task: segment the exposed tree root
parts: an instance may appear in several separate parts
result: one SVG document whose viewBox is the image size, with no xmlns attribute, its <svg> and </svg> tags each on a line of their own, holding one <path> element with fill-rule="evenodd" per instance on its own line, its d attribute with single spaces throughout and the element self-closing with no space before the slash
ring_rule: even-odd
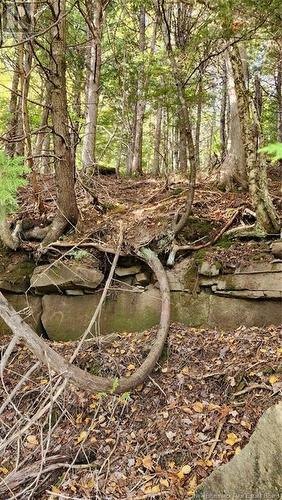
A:
<svg viewBox="0 0 282 500">
<path fill-rule="evenodd" d="M 155 274 L 159 283 L 162 303 L 160 322 L 157 337 L 148 355 L 142 364 L 129 378 L 123 377 L 119 379 L 114 379 L 95 376 L 71 364 L 55 351 L 27 325 L 10 305 L 3 295 L 0 293 L 0 315 L 15 335 L 24 340 L 27 345 L 33 353 L 40 361 L 72 383 L 81 389 L 91 393 L 99 392 L 116 393 L 123 393 L 131 390 L 137 386 L 143 383 L 153 370 L 162 352 L 168 333 L 170 322 L 170 291 L 166 273 L 161 263 L 156 254 L 147 248 L 143 248 L 138 253 L 139 257 L 145 260 Z"/>
</svg>

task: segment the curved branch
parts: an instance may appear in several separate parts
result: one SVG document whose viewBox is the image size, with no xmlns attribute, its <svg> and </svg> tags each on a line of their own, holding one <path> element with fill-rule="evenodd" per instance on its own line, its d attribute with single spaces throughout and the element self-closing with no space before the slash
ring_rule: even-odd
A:
<svg viewBox="0 0 282 500">
<path fill-rule="evenodd" d="M 24 322 L 16 312 L 9 304 L 5 298 L 0 292 L 0 315 L 8 326 L 10 327 L 13 333 L 23 339 L 32 352 L 40 361 L 72 383 L 81 389 L 93 393 L 97 392 L 118 393 L 123 393 L 131 390 L 143 383 L 153 370 L 162 352 L 168 333 L 170 322 L 170 291 L 166 273 L 161 263 L 156 254 L 147 248 L 144 248 L 139 251 L 138 255 L 147 262 L 155 274 L 159 283 L 161 295 L 162 303 L 160 322 L 157 336 L 147 357 L 142 364 L 129 378 L 123 377 L 119 379 L 114 379 L 95 376 L 71 364 L 55 351 Z"/>
</svg>

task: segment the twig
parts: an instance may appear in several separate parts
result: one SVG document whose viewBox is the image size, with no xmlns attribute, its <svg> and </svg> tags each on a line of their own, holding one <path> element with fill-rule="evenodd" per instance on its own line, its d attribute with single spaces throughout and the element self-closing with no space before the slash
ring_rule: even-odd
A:
<svg viewBox="0 0 282 500">
<path fill-rule="evenodd" d="M 213 454 L 217 445 L 218 441 L 219 443 L 219 438 L 222 431 L 223 427 L 225 423 L 225 419 L 219 423 L 216 433 L 214 441 L 211 446 L 208 454 L 206 460 L 209 460 Z"/>
<path fill-rule="evenodd" d="M 256 383 L 249 386 L 244 389 L 233 394 L 234 397 L 239 397 L 237 396 L 243 395 L 256 389 L 261 389 L 268 390 L 272 392 L 273 390 L 273 388 L 272 387 L 267 385 L 268 384 L 262 384 Z"/>
</svg>

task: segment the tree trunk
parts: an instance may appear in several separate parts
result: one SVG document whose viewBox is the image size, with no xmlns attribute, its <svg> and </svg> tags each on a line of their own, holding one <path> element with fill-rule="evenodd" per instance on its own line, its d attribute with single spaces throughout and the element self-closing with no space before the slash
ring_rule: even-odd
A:
<svg viewBox="0 0 282 500">
<path fill-rule="evenodd" d="M 137 93 L 136 116 L 136 123 L 134 145 L 132 159 L 132 174 L 142 174 L 142 154 L 143 132 L 143 126 L 145 110 L 146 106 L 145 95 L 145 86 L 144 61 L 142 61 L 141 66 L 141 70 L 138 78 Z M 145 53 L 146 44 L 145 37 L 145 9 L 143 5 L 141 8 L 139 22 L 139 46 L 141 55 Z"/>
<path fill-rule="evenodd" d="M 166 13 L 163 4 L 159 5 L 157 1 L 158 14 L 162 20 L 162 32 L 169 60 L 177 91 L 179 103 L 181 108 L 181 115 L 185 124 L 186 138 L 189 156 L 189 164 L 190 168 L 189 177 L 189 188 L 184 211 L 178 220 L 175 221 L 173 232 L 175 237 L 185 226 L 191 213 L 194 198 L 196 179 L 197 167 L 194 142 L 192 131 L 192 127 L 189 108 L 187 103 L 184 86 L 179 71 L 178 66 L 171 43 L 171 39 L 168 22 L 166 18 Z"/>
<path fill-rule="evenodd" d="M 47 175 L 51 174 L 53 170 L 51 152 L 51 136 L 50 132 L 44 135 L 44 139 L 42 147 L 42 155 L 41 162 L 42 172 Z"/>
<path fill-rule="evenodd" d="M 31 72 L 32 72 L 33 52 L 32 40 L 29 41 L 23 44 L 23 56 L 20 61 L 19 71 L 20 75 L 21 103 L 21 110 L 24 140 L 23 142 L 26 161 L 31 173 L 31 181 L 34 199 L 39 210 L 40 214 L 42 214 L 44 210 L 44 206 L 41 199 L 37 174 L 34 162 L 32 147 L 30 122 L 28 104 L 28 100 Z M 31 34 L 35 33 L 36 2 L 33 0 L 30 3 L 29 15 L 25 22 L 24 38 L 28 38 Z"/>
<path fill-rule="evenodd" d="M 127 176 L 131 176 L 132 172 L 132 165 L 134 146 L 135 142 L 136 130 L 136 122 L 137 116 L 136 107 L 136 103 L 134 107 L 133 119 L 131 125 L 131 134 L 129 134 L 129 143 L 127 160 L 126 173 Z"/>
<path fill-rule="evenodd" d="M 82 147 L 82 165 L 84 170 L 90 174 L 94 173 L 96 165 L 96 146 L 97 124 L 99 100 L 101 64 L 101 46 L 103 23 L 103 8 L 101 0 L 95 0 L 93 7 L 93 19 L 91 22 L 95 36 L 93 33 L 87 57 L 89 61 L 88 78 L 86 89 L 85 122 L 85 130 Z"/>
<path fill-rule="evenodd" d="M 230 59 L 234 76 L 235 86 L 238 108 L 241 130 L 242 141 L 245 154 L 250 195 L 256 212 L 258 229 L 266 233 L 277 233 L 279 230 L 279 220 L 268 191 L 266 167 L 260 156 L 258 150 L 261 145 L 261 131 L 256 109 L 245 83 L 243 63 L 238 45 L 234 45 L 230 50 Z"/>
<path fill-rule="evenodd" d="M 76 201 L 75 188 L 75 169 L 71 149 L 71 142 L 68 124 L 67 97 L 66 82 L 66 54 L 65 31 L 65 0 L 52 0 L 52 22 L 55 26 L 52 30 L 52 36 L 50 68 L 51 98 L 51 114 L 53 127 L 54 141 L 55 165 L 55 178 L 56 182 L 58 211 L 44 240 L 42 245 L 46 245 L 59 238 L 64 231 L 69 226 L 75 227 L 79 214 Z"/>
<path fill-rule="evenodd" d="M 45 90 L 45 94 L 41 118 L 40 129 L 42 129 L 37 136 L 36 144 L 34 150 L 35 162 L 35 169 L 39 172 L 42 167 L 43 159 L 43 155 L 48 154 L 44 150 L 46 141 L 49 135 L 49 131 L 47 129 L 50 109 L 51 91 L 51 87 L 49 82 L 46 82 Z"/>
<path fill-rule="evenodd" d="M 161 107 L 157 109 L 155 127 L 154 148 L 153 166 L 152 171 L 153 175 L 157 177 L 158 176 L 160 175 L 160 153 L 161 139 L 162 123 L 162 119 L 163 111 Z"/>
<path fill-rule="evenodd" d="M 178 169 L 182 174 L 187 175 L 188 173 L 188 164 L 187 147 L 186 130 L 184 118 L 180 107 L 179 112 L 178 128 L 179 130 L 179 142 L 178 146 L 179 152 L 178 156 L 179 160 L 179 167 Z"/>
<path fill-rule="evenodd" d="M 15 138 L 17 130 L 18 116 L 18 103 L 19 99 L 18 95 L 19 79 L 19 50 L 17 50 L 16 62 L 13 74 L 10 102 L 9 105 L 9 112 L 8 131 L 6 135 L 7 142 L 5 144 L 5 151 L 8 156 L 13 157 L 15 154 L 16 149 L 16 145 L 13 141 Z"/>
<path fill-rule="evenodd" d="M 202 113 L 203 91 L 203 70 L 201 67 L 199 77 L 198 96 L 197 113 L 196 120 L 195 141 L 195 155 L 196 159 L 197 169 L 199 169 L 200 165 L 200 147 L 201 125 Z"/>
<path fill-rule="evenodd" d="M 241 127 L 238 106 L 237 97 L 235 87 L 234 76 L 229 56 L 226 54 L 227 90 L 228 88 L 229 108 L 229 122 L 228 126 L 229 130 L 226 155 L 221 166 L 220 177 L 219 181 L 221 186 L 229 190 L 236 184 L 246 189 L 248 185 L 247 182 L 246 161 L 244 147 L 243 147 Z M 244 83 L 245 81 L 245 74 L 243 73 Z"/>
<path fill-rule="evenodd" d="M 17 115 L 16 134 L 15 153 L 16 156 L 24 156 L 25 150 L 24 132 L 23 117 L 22 108 L 23 110 L 23 97 L 20 88 L 20 94 L 17 105 Z M 25 44 L 21 43 L 18 48 L 18 57 L 19 79 L 23 70 L 24 60 L 24 45 Z M 23 39 L 23 35 L 21 32 L 20 39 L 20 43 Z"/>
<path fill-rule="evenodd" d="M 277 138 L 278 142 L 282 143 L 282 39 L 280 42 L 280 47 L 278 53 L 277 74 L 276 86 L 277 88 L 277 106 L 278 110 L 277 129 Z"/>
<path fill-rule="evenodd" d="M 220 115 L 220 132 L 221 154 L 221 162 L 223 162 L 225 158 L 226 154 L 226 147 L 227 143 L 226 134 L 226 125 L 227 103 L 227 71 L 226 62 L 224 59 L 223 65 L 222 92 L 221 104 Z"/>
</svg>

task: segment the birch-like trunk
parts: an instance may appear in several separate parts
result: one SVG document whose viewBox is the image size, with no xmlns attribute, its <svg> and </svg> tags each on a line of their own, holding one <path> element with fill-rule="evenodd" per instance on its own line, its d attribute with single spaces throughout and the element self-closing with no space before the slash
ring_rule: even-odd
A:
<svg viewBox="0 0 282 500">
<path fill-rule="evenodd" d="M 226 62 L 224 59 L 223 66 L 222 89 L 221 105 L 220 112 L 220 132 L 221 154 L 221 162 L 223 162 L 225 158 L 226 154 L 226 144 L 227 140 L 226 135 L 226 130 L 227 108 L 227 73 Z"/>
<path fill-rule="evenodd" d="M 279 220 L 271 199 L 268 188 L 265 162 L 263 162 L 258 151 L 261 145 L 261 129 L 254 103 L 248 91 L 244 76 L 244 68 L 243 63 L 238 45 L 234 45 L 230 50 L 230 57 L 234 78 L 237 101 L 241 130 L 241 135 L 243 147 L 245 154 L 246 163 L 248 178 L 249 190 L 256 213 L 258 229 L 266 233 L 277 233 L 279 230 Z"/>
<path fill-rule="evenodd" d="M 48 124 L 48 120 L 50 111 L 51 89 L 50 83 L 46 81 L 45 90 L 45 94 L 43 104 L 40 127 L 41 131 L 38 133 L 34 150 L 35 161 L 34 164 L 36 170 L 39 171 L 42 169 L 44 155 L 49 154 L 44 151 L 44 146 L 46 142 L 49 135 L 49 131 L 47 130 Z"/>
<path fill-rule="evenodd" d="M 277 138 L 278 142 L 282 143 L 282 40 L 281 38 L 280 45 L 280 49 L 278 53 L 277 74 L 276 84 L 277 92 L 277 109 L 278 113 L 277 122 Z"/>
<path fill-rule="evenodd" d="M 100 82 L 101 64 L 101 45 L 103 22 L 103 8 L 101 0 L 95 0 L 93 7 L 93 17 L 92 24 L 94 33 L 90 42 L 87 58 L 89 62 L 88 77 L 86 88 L 85 121 L 85 131 L 82 146 L 82 165 L 85 172 L 91 174 L 95 171 L 96 165 L 96 160 L 95 156 L 96 150 L 97 121 L 98 115 Z"/>
<path fill-rule="evenodd" d="M 188 162 L 187 147 L 186 130 L 186 126 L 182 111 L 180 106 L 179 113 L 178 127 L 179 131 L 179 142 L 178 144 L 179 152 L 178 156 L 179 160 L 179 170 L 182 174 L 187 175 L 188 171 Z"/>
<path fill-rule="evenodd" d="M 134 143 L 132 159 L 132 166 L 131 170 L 133 174 L 142 174 L 142 153 L 143 131 L 143 126 L 145 110 L 146 106 L 145 95 L 145 73 L 144 60 L 141 65 L 141 70 L 138 78 L 137 91 L 136 118 L 136 123 Z M 145 9 L 143 5 L 140 10 L 139 27 L 139 46 L 141 55 L 145 53 L 146 44 L 145 35 Z"/>
<path fill-rule="evenodd" d="M 152 172 L 154 176 L 159 176 L 160 174 L 160 150 L 161 142 L 162 122 L 163 110 L 160 106 L 157 111 L 156 116 L 155 130 L 154 145 L 154 152 L 153 165 Z"/>
<path fill-rule="evenodd" d="M 201 129 L 202 113 L 203 91 L 203 71 L 201 68 L 199 78 L 198 95 L 197 114 L 196 119 L 195 140 L 195 155 L 196 159 L 197 169 L 199 169 L 200 165 L 200 143 Z"/>
</svg>

